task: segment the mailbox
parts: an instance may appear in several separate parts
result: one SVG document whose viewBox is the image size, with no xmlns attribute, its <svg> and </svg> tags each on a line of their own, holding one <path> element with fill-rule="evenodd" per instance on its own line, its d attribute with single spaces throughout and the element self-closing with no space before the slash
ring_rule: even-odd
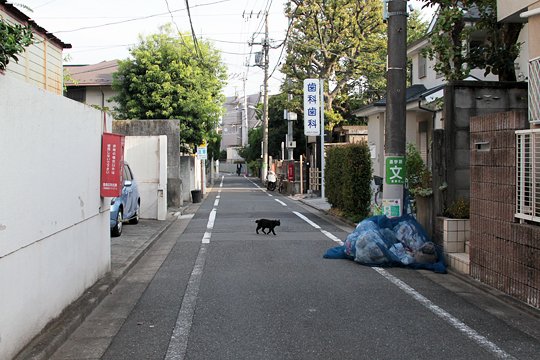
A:
<svg viewBox="0 0 540 360">
<path fill-rule="evenodd" d="M 288 167 L 288 180 L 289 182 L 293 182 L 295 178 L 294 171 L 294 162 L 289 162 Z"/>
<path fill-rule="evenodd" d="M 108 133 L 103 133 L 102 138 L 101 165 L 101 178 L 100 195 L 103 197 L 117 197 L 121 195 L 123 184 L 123 175 L 124 149 L 125 139 L 123 135 Z"/>
</svg>

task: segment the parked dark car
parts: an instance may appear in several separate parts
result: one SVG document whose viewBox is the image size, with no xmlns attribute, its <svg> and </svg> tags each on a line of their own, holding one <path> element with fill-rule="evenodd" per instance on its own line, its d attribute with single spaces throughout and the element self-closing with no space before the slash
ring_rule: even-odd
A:
<svg viewBox="0 0 540 360">
<path fill-rule="evenodd" d="M 139 222 L 140 206 L 140 198 L 138 186 L 128 163 L 124 163 L 123 172 L 124 170 L 124 182 L 121 195 L 120 197 L 111 198 L 110 219 L 111 236 L 116 237 L 122 234 L 123 223 L 127 222 L 131 224 L 136 224 Z"/>
</svg>

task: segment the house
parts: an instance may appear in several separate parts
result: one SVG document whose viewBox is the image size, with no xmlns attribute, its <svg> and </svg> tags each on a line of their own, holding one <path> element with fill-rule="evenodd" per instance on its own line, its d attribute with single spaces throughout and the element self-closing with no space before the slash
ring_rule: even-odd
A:
<svg viewBox="0 0 540 360">
<path fill-rule="evenodd" d="M 472 118 L 482 115 L 513 110 L 518 111 L 527 108 L 527 85 L 523 83 L 501 83 L 496 76 L 490 75 L 486 77 L 483 70 L 472 70 L 469 77 L 463 81 L 448 82 L 434 70 L 435 62 L 423 56 L 423 49 L 429 45 L 429 36 L 408 45 L 407 54 L 412 64 L 412 84 L 406 90 L 406 142 L 416 145 L 424 161 L 431 171 L 433 194 L 428 198 L 417 198 L 417 218 L 438 245 L 445 246 L 444 227 L 438 217 L 445 212 L 449 206 L 461 198 L 471 199 L 471 141 L 470 124 Z M 357 110 L 354 114 L 368 118 L 368 141 L 372 151 L 373 169 L 375 175 L 384 176 L 384 139 L 386 115 L 386 98 L 367 106 Z M 457 255 L 450 254 L 448 260 L 459 259 L 459 269 L 465 273 L 469 274 L 469 256 L 464 245 Z M 517 77 L 523 79 L 527 78 L 527 73 L 523 73 L 523 58 L 526 51 L 517 59 Z M 481 41 L 476 33 L 470 43 Z M 478 15 L 471 12 L 469 21 L 473 21 Z M 430 32 L 434 27 L 436 17 L 430 25 Z M 520 39 L 526 44 L 526 37 L 522 34 Z"/>
<path fill-rule="evenodd" d="M 61 95 L 63 91 L 63 73 L 62 69 L 63 53 L 63 49 L 68 49 L 72 46 L 63 42 L 55 36 L 37 24 L 29 17 L 14 6 L 5 0 L 0 0 L 0 17 L 9 23 L 14 24 L 29 25 L 34 35 L 34 43 L 28 47 L 24 53 L 17 55 L 18 62 L 13 60 L 7 65 L 5 76 L 17 78 L 33 84 L 42 89 Z"/>
<path fill-rule="evenodd" d="M 227 97 L 224 105 L 225 113 L 221 122 L 221 131 L 222 139 L 220 149 L 222 151 L 227 151 L 227 162 L 243 161 L 237 151 L 248 144 L 248 135 L 249 129 L 252 129 L 260 124 L 255 109 L 261 97 L 260 94 L 247 95 L 246 99 L 235 96 Z"/>
<path fill-rule="evenodd" d="M 337 140 L 338 143 L 357 143 L 368 140 L 368 127 L 359 125 L 342 125 L 334 127 L 333 132 L 333 139 Z"/>
<path fill-rule="evenodd" d="M 112 81 L 113 75 L 118 69 L 118 60 L 112 60 L 90 65 L 64 65 L 64 73 L 66 76 L 66 90 L 64 95 L 69 98 L 89 105 L 93 105 L 105 110 L 112 109 L 116 106 L 116 102 L 112 101 L 112 97 L 116 95 L 112 88 Z"/>
<path fill-rule="evenodd" d="M 442 98 L 446 81 L 443 76 L 434 70 L 436 60 L 425 57 L 422 52 L 429 44 L 429 34 L 433 31 L 437 18 L 435 17 L 430 24 L 426 36 L 408 45 L 407 50 L 407 56 L 411 63 L 411 84 L 406 90 L 406 143 L 412 143 L 418 148 L 425 163 L 430 166 L 430 144 L 433 140 L 432 135 L 433 131 L 443 127 L 443 115 L 442 108 L 437 105 L 437 101 Z M 376 102 L 352 112 L 354 116 L 368 118 L 368 143 L 372 151 L 373 171 L 374 175 L 383 176 L 384 172 L 384 130 L 386 119 L 386 97 Z M 466 80 L 473 81 L 479 80 L 496 81 L 497 77 L 493 75 L 484 76 L 484 70 L 474 69 Z M 468 13 L 468 22 L 473 21 L 478 15 Z"/>
</svg>

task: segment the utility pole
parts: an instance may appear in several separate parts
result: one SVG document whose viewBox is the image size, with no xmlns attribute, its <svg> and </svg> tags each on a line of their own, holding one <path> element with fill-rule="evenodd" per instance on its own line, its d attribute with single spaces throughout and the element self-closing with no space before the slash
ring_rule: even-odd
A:
<svg viewBox="0 0 540 360">
<path fill-rule="evenodd" d="M 387 216 L 402 216 L 404 205 L 403 187 L 405 180 L 406 122 L 406 66 L 407 62 L 406 53 L 407 25 L 407 0 L 384 0 L 388 7 L 384 14 L 388 19 L 388 52 L 386 120 L 385 125 L 385 180 L 383 198 L 386 202 L 384 210 Z"/>
<path fill-rule="evenodd" d="M 246 76 L 244 76 L 243 79 L 243 91 L 244 95 L 243 108 L 243 113 L 244 115 L 242 129 L 242 147 L 246 147 L 248 143 L 248 128 L 249 130 L 248 121 L 248 104 L 246 90 Z"/>
<path fill-rule="evenodd" d="M 269 38 L 268 19 L 268 15 L 266 12 L 265 17 L 265 35 L 263 43 L 264 59 L 264 83 L 263 118 L 263 148 L 262 153 L 263 157 L 262 164 L 262 170 L 261 174 L 263 183 L 266 179 L 268 168 L 268 80 L 269 58 Z"/>
</svg>

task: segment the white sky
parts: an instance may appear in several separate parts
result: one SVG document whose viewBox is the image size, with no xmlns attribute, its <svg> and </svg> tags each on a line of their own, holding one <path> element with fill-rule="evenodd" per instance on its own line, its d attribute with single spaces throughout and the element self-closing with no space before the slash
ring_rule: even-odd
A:
<svg viewBox="0 0 540 360">
<path fill-rule="evenodd" d="M 64 42 L 71 44 L 73 48 L 64 50 L 64 54 L 70 56 L 68 64 L 94 64 L 103 61 L 129 58 L 129 47 L 137 43 L 138 34 L 147 35 L 158 32 L 159 25 L 174 22 L 181 32 L 190 32 L 190 25 L 185 0 L 15 0 L 9 2 L 24 4 L 34 11 L 31 11 L 18 7 L 41 26 Z M 285 0 L 188 0 L 194 29 L 197 36 L 213 42 L 215 47 L 222 51 L 222 60 L 228 68 L 229 80 L 225 90 L 225 95 L 243 94 L 243 78 L 246 78 L 246 93 L 251 94 L 258 93 L 262 87 L 264 73 L 262 68 L 245 66 L 248 60 L 250 65 L 254 65 L 254 56 L 248 54 L 261 51 L 261 45 L 247 45 L 256 32 L 255 42 L 260 42 L 264 31 L 263 14 L 269 5 L 269 37 L 272 45 L 278 45 L 284 40 L 287 27 L 287 20 L 283 13 Z M 283 79 L 277 68 L 269 81 L 269 94 L 276 94 Z M 282 48 L 270 49 L 270 63 L 269 72 L 273 71 L 279 61 L 283 60 Z M 417 10 L 422 6 L 421 1 L 409 1 Z"/>
</svg>

